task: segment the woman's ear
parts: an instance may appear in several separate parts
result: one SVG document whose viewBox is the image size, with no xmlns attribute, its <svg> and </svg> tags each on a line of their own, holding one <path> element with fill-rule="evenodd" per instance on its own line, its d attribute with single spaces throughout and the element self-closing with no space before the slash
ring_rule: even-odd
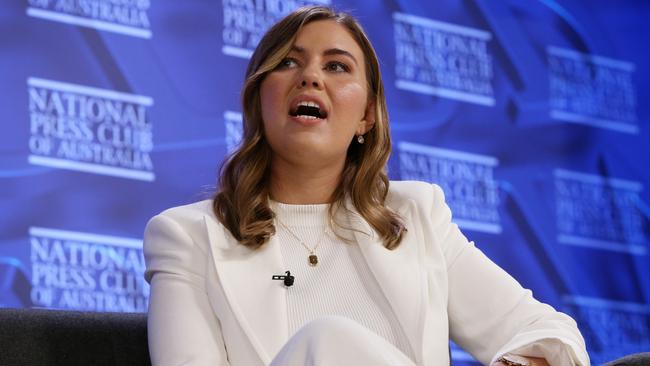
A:
<svg viewBox="0 0 650 366">
<path fill-rule="evenodd" d="M 376 105 L 374 101 L 369 101 L 367 105 L 365 113 L 362 120 L 360 121 L 359 126 L 357 130 L 357 135 L 362 135 L 366 133 L 372 129 L 375 123 L 376 119 Z"/>
</svg>

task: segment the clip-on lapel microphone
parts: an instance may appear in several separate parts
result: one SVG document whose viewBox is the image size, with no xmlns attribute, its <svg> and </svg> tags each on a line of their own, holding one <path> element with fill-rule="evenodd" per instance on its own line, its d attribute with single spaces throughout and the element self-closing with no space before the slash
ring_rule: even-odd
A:
<svg viewBox="0 0 650 366">
<path fill-rule="evenodd" d="M 274 275 L 272 276 L 272 280 L 282 280 L 285 282 L 283 282 L 286 287 L 289 287 L 293 285 L 295 277 L 290 274 L 290 270 L 285 272 L 286 275 Z"/>
</svg>

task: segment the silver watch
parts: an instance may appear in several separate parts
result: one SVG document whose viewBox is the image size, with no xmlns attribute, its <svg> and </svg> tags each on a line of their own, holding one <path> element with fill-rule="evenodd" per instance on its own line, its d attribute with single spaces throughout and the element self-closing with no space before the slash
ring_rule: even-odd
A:
<svg viewBox="0 0 650 366">
<path fill-rule="evenodd" d="M 497 358 L 497 362 L 500 362 L 506 365 L 513 366 L 531 366 L 531 363 L 527 358 L 520 356 L 512 354 L 503 354 L 498 360 Z"/>
</svg>

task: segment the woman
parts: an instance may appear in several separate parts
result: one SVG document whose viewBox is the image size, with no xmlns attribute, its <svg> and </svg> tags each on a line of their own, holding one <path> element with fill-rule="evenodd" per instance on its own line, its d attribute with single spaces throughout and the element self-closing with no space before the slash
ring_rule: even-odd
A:
<svg viewBox="0 0 650 366">
<path fill-rule="evenodd" d="M 583 339 L 572 319 L 541 303 L 473 246 L 451 221 L 451 215 L 438 186 L 417 182 L 388 182 L 384 169 L 391 149 L 385 100 L 377 57 L 363 30 L 352 17 L 321 7 L 306 7 L 293 12 L 269 30 L 250 59 L 243 91 L 244 135 L 242 144 L 223 167 L 219 190 L 214 199 L 168 210 L 150 220 L 145 235 L 146 279 L 150 282 L 149 341 L 153 364 L 244 365 L 356 364 L 361 365 L 449 365 L 448 340 L 453 340 L 486 365 L 588 365 Z"/>
</svg>

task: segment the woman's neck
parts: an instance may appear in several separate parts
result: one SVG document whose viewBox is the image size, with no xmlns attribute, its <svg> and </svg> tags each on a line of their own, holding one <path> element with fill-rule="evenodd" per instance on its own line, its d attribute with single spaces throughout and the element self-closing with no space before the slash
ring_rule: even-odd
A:
<svg viewBox="0 0 650 366">
<path fill-rule="evenodd" d="M 299 165 L 294 164 L 278 159 L 274 159 L 272 165 L 271 171 L 270 194 L 272 199 L 278 202 L 293 204 L 311 204 L 330 203 L 333 194 L 339 183 L 344 163 L 323 165 L 319 164 Z"/>
</svg>

